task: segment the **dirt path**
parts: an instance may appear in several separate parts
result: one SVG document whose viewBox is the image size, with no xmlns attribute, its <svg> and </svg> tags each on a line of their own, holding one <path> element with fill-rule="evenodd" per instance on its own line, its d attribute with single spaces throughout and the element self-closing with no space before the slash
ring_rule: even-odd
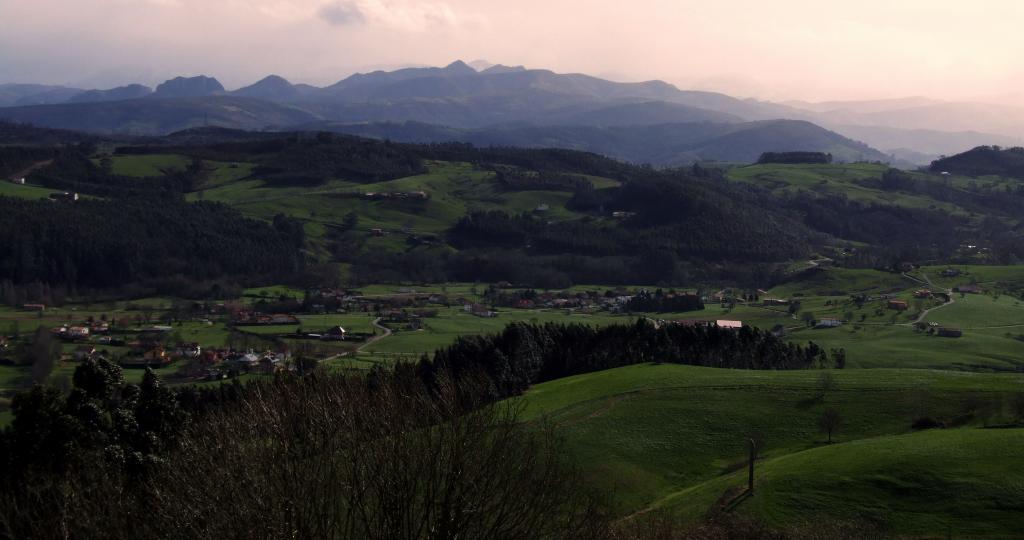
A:
<svg viewBox="0 0 1024 540">
<path fill-rule="evenodd" d="M 41 168 L 49 165 L 53 163 L 53 160 L 46 160 L 44 161 L 36 162 L 27 168 L 21 171 L 10 176 L 11 180 L 12 179 L 24 178 L 28 176 L 34 171 Z"/>
</svg>

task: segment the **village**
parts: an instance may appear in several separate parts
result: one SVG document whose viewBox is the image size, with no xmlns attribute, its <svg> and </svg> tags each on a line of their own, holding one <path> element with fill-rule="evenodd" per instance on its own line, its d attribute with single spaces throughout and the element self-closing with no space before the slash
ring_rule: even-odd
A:
<svg viewBox="0 0 1024 540">
<path fill-rule="evenodd" d="M 762 289 L 681 290 L 646 287 L 600 287 L 559 290 L 535 290 L 500 281 L 491 285 L 471 284 L 353 288 L 268 288 L 234 300 L 208 301 L 167 300 L 156 306 L 132 301 L 109 313 L 84 309 L 80 312 L 33 302 L 21 305 L 19 312 L 50 322 L 46 328 L 61 345 L 59 362 L 71 366 L 90 359 L 104 358 L 130 370 L 155 368 L 173 382 L 224 380 L 240 376 L 302 370 L 323 361 L 332 366 L 367 366 L 369 362 L 412 360 L 461 334 L 490 331 L 515 321 L 577 321 L 602 324 L 645 317 L 657 326 L 672 325 L 738 330 L 747 325 L 764 329 L 779 337 L 807 330 L 828 331 L 846 326 L 891 325 L 911 327 L 923 335 L 960 339 L 964 334 L 960 327 L 923 320 L 927 311 L 951 304 L 953 295 L 977 295 L 983 292 L 979 285 L 961 283 L 941 291 L 926 287 L 901 291 L 850 294 L 847 298 L 813 299 L 797 293 L 787 298 Z M 14 361 L 25 341 L 14 332 L 0 333 L 0 360 Z M 956 280 L 958 272 L 950 268 L 942 276 Z"/>
</svg>

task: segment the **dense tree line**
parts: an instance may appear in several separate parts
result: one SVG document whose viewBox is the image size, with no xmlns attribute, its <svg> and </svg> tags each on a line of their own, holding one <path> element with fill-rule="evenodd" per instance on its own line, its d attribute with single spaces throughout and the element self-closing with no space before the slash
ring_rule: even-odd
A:
<svg viewBox="0 0 1024 540">
<path fill-rule="evenodd" d="M 973 177 L 989 175 L 996 175 L 1024 179 L 1024 148 L 1017 147 L 1004 149 L 997 146 L 980 146 L 966 152 L 948 157 L 943 157 L 931 163 L 930 170 L 934 172 L 948 172 Z"/>
<path fill-rule="evenodd" d="M 22 171 L 36 163 L 41 162 L 55 158 L 61 151 L 60 149 L 51 147 L 2 146 L 0 146 L 0 182 L 10 176 L 16 174 Z"/>
<path fill-rule="evenodd" d="M 592 186 L 591 182 L 587 179 L 572 175 L 553 173 L 529 173 L 521 171 L 513 171 L 497 170 L 496 175 L 496 181 L 501 189 L 508 191 L 546 190 L 555 191 L 565 191 L 574 192 L 581 189 L 586 189 Z"/>
<path fill-rule="evenodd" d="M 33 201 L 0 197 L 0 280 L 10 280 L 14 285 L 36 282 L 85 288 L 115 288 L 134 283 L 153 283 L 178 277 L 186 281 L 214 280 L 227 277 L 277 279 L 293 275 L 301 269 L 303 261 L 300 249 L 302 241 L 301 224 L 281 216 L 272 224 L 245 218 L 229 207 L 213 203 L 190 203 L 144 199 L 120 200 L 81 200 L 74 202 Z"/>
<path fill-rule="evenodd" d="M 833 157 L 830 153 L 820 152 L 791 151 L 789 152 L 768 152 L 762 153 L 757 162 L 759 164 L 767 164 L 771 163 L 778 164 L 827 164 L 832 162 Z"/>
<path fill-rule="evenodd" d="M 419 378 L 430 381 L 442 374 L 450 373 L 454 376 L 481 371 L 488 376 L 492 400 L 519 394 L 536 383 L 569 376 L 645 362 L 662 362 L 736 369 L 802 369 L 824 366 L 828 363 L 828 352 L 812 343 L 804 347 L 786 342 L 763 330 L 745 326 L 738 331 L 711 326 L 667 325 L 659 328 L 641 318 L 634 325 L 615 325 L 598 328 L 584 325 L 551 323 L 543 325 L 516 323 L 509 325 L 498 335 L 461 337 L 452 345 L 436 352 L 432 361 L 425 359 L 415 368 L 407 367 L 398 369 L 414 369 Z"/>
<path fill-rule="evenodd" d="M 88 134 L 68 130 L 45 128 L 31 125 L 0 120 L 0 145 L 29 145 L 41 147 L 68 145 L 73 145 L 85 143 L 93 144 L 102 141 L 100 137 Z"/>
<path fill-rule="evenodd" d="M 327 133 L 307 134 L 292 133 L 268 140 L 263 139 L 240 142 L 225 142 L 203 145 L 157 145 L 122 147 L 116 150 L 120 154 L 179 153 L 203 159 L 227 161 L 247 161 L 259 164 L 258 174 L 280 185 L 296 184 L 309 185 L 336 178 L 360 182 L 376 182 L 424 173 L 426 169 L 420 156 L 401 145 Z"/>
</svg>

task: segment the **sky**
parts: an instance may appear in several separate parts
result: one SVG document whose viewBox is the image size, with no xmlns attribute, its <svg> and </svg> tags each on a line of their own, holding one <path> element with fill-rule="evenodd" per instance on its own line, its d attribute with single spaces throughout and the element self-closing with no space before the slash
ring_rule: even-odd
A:
<svg viewBox="0 0 1024 540">
<path fill-rule="evenodd" d="M 215 75 L 229 89 L 247 85 L 273 72 L 296 82 L 327 85 L 355 72 L 486 59 L 490 62 L 589 74 L 622 81 L 661 79 L 683 88 L 720 91 L 741 97 L 777 100 L 845 100 L 924 96 L 948 100 L 984 100 L 1024 105 L 1017 88 L 1024 88 L 1024 2 L 1013 0 L 856 0 L 629 0 L 101 0 L 0 0 L 0 83 L 33 82 L 102 89 L 135 82 L 154 85 L 175 75 Z"/>
</svg>

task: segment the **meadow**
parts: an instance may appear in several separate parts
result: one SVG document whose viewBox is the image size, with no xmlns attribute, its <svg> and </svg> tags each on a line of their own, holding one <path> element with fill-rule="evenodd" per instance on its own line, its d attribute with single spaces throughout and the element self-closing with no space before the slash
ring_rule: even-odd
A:
<svg viewBox="0 0 1024 540">
<path fill-rule="evenodd" d="M 1005 404 L 1024 391 L 1024 380 L 1017 375 L 893 369 L 829 371 L 835 386 L 822 391 L 821 371 L 773 372 L 710 369 L 688 366 L 644 364 L 541 383 L 513 402 L 521 408 L 522 420 L 554 427 L 595 485 L 614 494 L 614 508 L 623 517 L 660 507 L 691 518 L 701 517 L 728 490 L 745 484 L 745 460 L 749 438 L 760 441 L 759 486 L 754 497 L 738 506 L 780 524 L 820 513 L 849 517 L 843 510 L 852 506 L 888 509 L 911 487 L 876 476 L 850 474 L 856 467 L 869 465 L 894 473 L 918 451 L 930 455 L 934 465 L 960 463 L 933 474 L 920 474 L 925 465 L 901 475 L 937 491 L 951 486 L 942 483 L 976 468 L 987 473 L 976 492 L 947 491 L 950 505 L 962 500 L 968 509 L 972 495 L 983 493 L 1000 498 L 977 501 L 1003 520 L 1019 510 L 1019 487 L 995 486 L 993 480 L 1011 467 L 1008 445 L 1024 442 L 1024 430 L 981 429 L 984 424 L 1007 423 L 1014 415 Z M 827 407 L 839 411 L 843 422 L 829 445 L 816 420 Z M 959 427 L 918 434 L 910 426 L 919 417 L 931 417 Z M 999 409 L 986 419 L 964 411 L 982 399 Z M 927 520 L 920 523 L 897 523 L 912 532 L 943 532 Z M 990 466 L 968 458 L 974 448 L 984 449 L 997 461 Z M 875 492 L 848 490 L 850 483 L 874 486 Z M 895 522 L 903 516 L 879 512 L 874 517 Z M 941 440 L 963 443 L 943 454 Z M 873 452 L 870 460 L 856 458 L 866 448 Z M 786 474 L 795 487 L 774 480 Z"/>
</svg>

